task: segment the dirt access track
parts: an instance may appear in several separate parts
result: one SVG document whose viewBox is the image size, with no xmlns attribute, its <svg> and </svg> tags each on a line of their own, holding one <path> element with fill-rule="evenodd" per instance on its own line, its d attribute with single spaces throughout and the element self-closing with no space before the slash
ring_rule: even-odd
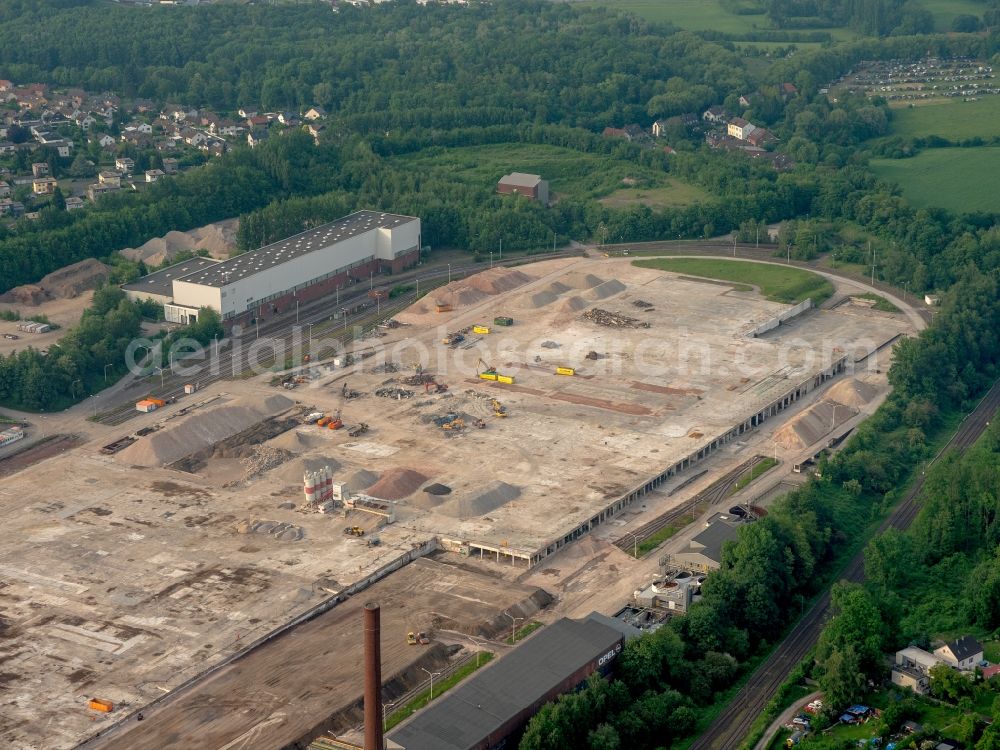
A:
<svg viewBox="0 0 1000 750">
<path fill-rule="evenodd" d="M 383 676 L 388 700 L 426 678 L 420 667 L 439 668 L 447 661 L 444 646 L 411 646 L 406 644 L 406 632 L 442 627 L 478 634 L 491 634 L 504 627 L 502 611 L 507 608 L 531 616 L 548 598 L 541 590 L 509 583 L 420 558 L 365 591 L 259 649 L 157 707 L 145 710 L 143 722 L 133 719 L 107 735 L 82 744 L 79 750 L 190 750 L 194 748 L 236 750 L 280 748 L 324 728 L 322 718 L 341 711 L 359 720 L 361 714 L 355 707 L 363 694 L 362 607 L 367 600 L 381 606 Z"/>
</svg>

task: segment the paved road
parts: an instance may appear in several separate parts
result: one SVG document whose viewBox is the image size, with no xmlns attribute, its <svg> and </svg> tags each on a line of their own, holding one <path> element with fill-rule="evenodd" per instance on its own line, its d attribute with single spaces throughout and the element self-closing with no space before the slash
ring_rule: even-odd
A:
<svg viewBox="0 0 1000 750">
<path fill-rule="evenodd" d="M 793 628 L 786 638 L 751 676 L 748 682 L 716 720 L 692 746 L 691 750 L 734 750 L 739 747 L 754 720 L 761 714 L 789 673 L 805 656 L 816 642 L 829 613 L 830 594 L 827 590 Z M 971 414 L 967 416 L 942 452 L 952 449 L 962 451 L 971 446 L 987 427 L 989 421 L 1000 407 L 1000 381 L 998 381 Z M 879 528 L 877 533 L 883 533 L 890 528 L 902 530 L 908 528 L 920 510 L 917 500 L 925 480 L 923 473 L 916 480 L 908 493 Z M 864 579 L 864 552 L 859 552 L 846 567 L 841 578 L 858 583 Z"/>
</svg>

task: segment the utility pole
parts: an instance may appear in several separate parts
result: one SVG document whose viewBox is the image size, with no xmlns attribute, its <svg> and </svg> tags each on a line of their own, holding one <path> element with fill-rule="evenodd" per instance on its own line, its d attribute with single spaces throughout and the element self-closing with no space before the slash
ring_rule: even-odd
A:
<svg viewBox="0 0 1000 750">
<path fill-rule="evenodd" d="M 502 261 L 502 237 L 500 237 L 499 240 L 499 261 Z"/>
<path fill-rule="evenodd" d="M 876 261 L 876 251 L 874 248 L 872 251 L 872 266 L 871 285 L 874 286 L 875 277 Z"/>
</svg>

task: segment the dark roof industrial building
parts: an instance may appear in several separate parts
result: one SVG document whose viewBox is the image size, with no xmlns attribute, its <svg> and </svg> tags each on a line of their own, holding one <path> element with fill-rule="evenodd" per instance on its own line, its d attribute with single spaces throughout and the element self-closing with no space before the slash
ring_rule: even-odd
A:
<svg viewBox="0 0 1000 750">
<path fill-rule="evenodd" d="M 573 690 L 594 671 L 606 673 L 620 653 L 626 639 L 638 636 L 640 631 L 615 619 L 593 612 L 583 620 L 562 619 L 542 629 L 504 657 L 483 669 L 420 712 L 388 736 L 387 747 L 408 750 L 487 750 L 501 745 L 520 734 L 530 718 L 540 707 L 560 694 Z"/>
</svg>

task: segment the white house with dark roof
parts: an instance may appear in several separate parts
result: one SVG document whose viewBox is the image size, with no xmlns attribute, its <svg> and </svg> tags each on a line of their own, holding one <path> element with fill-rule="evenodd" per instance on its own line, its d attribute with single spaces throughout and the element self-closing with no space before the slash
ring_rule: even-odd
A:
<svg viewBox="0 0 1000 750">
<path fill-rule="evenodd" d="M 957 669 L 964 671 L 972 671 L 977 664 L 983 660 L 983 647 L 974 637 L 967 635 L 949 642 L 933 651 L 934 655 L 941 661 Z"/>
</svg>

